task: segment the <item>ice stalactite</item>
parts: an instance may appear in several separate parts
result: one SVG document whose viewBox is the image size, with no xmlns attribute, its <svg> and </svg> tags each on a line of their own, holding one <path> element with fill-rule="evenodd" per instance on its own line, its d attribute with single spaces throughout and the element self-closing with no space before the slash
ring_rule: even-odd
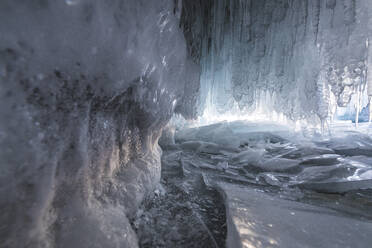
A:
<svg viewBox="0 0 372 248">
<path fill-rule="evenodd" d="M 372 48 L 371 44 L 372 40 L 372 18 L 369 18 L 367 23 L 368 29 L 367 28 L 368 35 L 366 40 L 367 56 L 366 62 L 367 66 L 367 85 L 368 105 L 368 120 L 370 124 L 372 120 Z M 370 14 L 372 10 L 372 6 L 369 4 L 365 6 Z"/>
<path fill-rule="evenodd" d="M 368 57 L 367 64 L 368 62 L 367 80 L 367 88 L 368 100 L 369 114 L 369 118 L 368 116 L 369 124 L 372 120 L 372 48 L 370 44 L 370 39 L 368 39 L 367 38 L 366 45 L 368 49 Z M 371 35 L 371 39 L 372 41 L 372 37 Z M 372 20 L 371 23 L 372 25 Z"/>
<path fill-rule="evenodd" d="M 281 113 L 289 120 L 295 121 L 299 120 L 318 125 L 325 125 L 337 115 L 336 108 L 340 108 L 341 113 L 347 109 L 351 110 L 352 119 L 365 107 L 363 98 L 366 93 L 367 56 L 368 52 L 365 42 L 370 34 L 368 9 L 370 4 L 368 0 L 360 1 L 349 0 L 339 1 L 297 1 L 293 0 L 283 1 L 253 1 L 225 0 L 223 1 L 211 1 L 204 19 L 208 32 L 203 32 L 203 37 L 200 63 L 202 68 L 201 81 L 201 100 L 206 115 L 233 114 L 237 116 L 248 116 L 257 115 L 262 111 L 260 102 L 264 101 L 268 117 L 272 117 L 273 113 Z M 262 92 L 267 92 L 272 96 L 269 100 Z M 354 108 L 354 103 L 358 108 Z"/>
</svg>

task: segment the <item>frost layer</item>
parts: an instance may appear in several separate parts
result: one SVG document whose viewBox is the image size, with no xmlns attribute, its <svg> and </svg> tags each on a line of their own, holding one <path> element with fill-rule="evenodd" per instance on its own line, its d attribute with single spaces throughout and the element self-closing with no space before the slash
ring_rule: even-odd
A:
<svg viewBox="0 0 372 248">
<path fill-rule="evenodd" d="M 0 242 L 2 247 L 137 247 L 136 237 L 128 222 L 128 217 L 132 216 L 142 198 L 158 182 L 160 175 L 160 149 L 157 144 L 161 130 L 175 111 L 187 117 L 195 115 L 194 100 L 198 90 L 199 68 L 189 59 L 183 34 L 179 28 L 180 7 L 170 0 L 149 1 L 145 0 L 106 1 L 84 0 L 53 1 L 43 0 L 23 1 L 5 0 L 0 2 L 0 165 Z"/>
</svg>

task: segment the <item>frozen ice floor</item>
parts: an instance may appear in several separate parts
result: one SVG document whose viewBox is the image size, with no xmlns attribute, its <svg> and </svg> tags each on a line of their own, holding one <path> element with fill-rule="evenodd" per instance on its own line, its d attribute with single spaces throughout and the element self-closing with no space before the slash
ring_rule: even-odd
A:
<svg viewBox="0 0 372 248">
<path fill-rule="evenodd" d="M 351 217 L 341 212 L 331 209 L 314 205 L 283 199 L 274 194 L 268 194 L 261 190 L 222 183 L 220 186 L 225 195 L 227 208 L 229 237 L 227 241 L 228 247 L 244 247 L 248 248 L 271 247 L 284 247 L 288 248 L 309 247 L 369 247 L 372 243 L 371 230 L 372 232 L 372 223 L 366 220 Z"/>
<path fill-rule="evenodd" d="M 179 160 L 182 153 L 181 151 L 165 151 L 163 152 L 162 165 L 162 177 L 160 186 L 155 190 L 154 194 L 145 200 L 132 224 L 137 233 L 139 240 L 140 247 L 144 248 L 167 247 L 175 247 L 179 248 L 198 247 L 209 248 L 224 247 L 225 243 L 227 228 L 226 223 L 225 208 L 222 197 L 216 189 L 206 187 L 200 174 L 196 173 L 192 173 L 184 174 Z"/>
<path fill-rule="evenodd" d="M 182 189 L 178 194 L 188 197 L 192 196 L 193 200 L 174 200 L 182 204 L 191 204 L 197 215 L 204 209 L 208 213 L 195 219 L 204 220 L 190 229 L 185 228 L 183 233 L 177 232 L 179 240 L 172 243 L 178 247 L 199 247 L 183 241 L 195 230 L 200 234 L 204 232 L 204 247 L 247 247 L 370 247 L 372 239 L 372 140 L 368 133 L 370 128 L 364 124 L 362 133 L 347 125 L 340 125 L 332 128 L 330 136 L 311 136 L 291 130 L 286 127 L 268 123 L 252 123 L 240 121 L 230 123 L 226 122 L 195 128 L 183 129 L 176 132 L 175 143 L 167 146 L 163 158 L 163 176 L 162 183 L 165 189 L 163 193 L 172 198 L 176 194 L 169 188 L 176 187 Z M 223 230 L 218 228 L 225 222 L 227 226 L 227 239 Z M 154 207 L 151 211 L 164 213 L 164 207 Z M 211 202 L 208 207 L 203 206 L 202 199 L 207 199 Z M 211 223 L 212 218 L 219 221 L 203 227 L 203 223 Z M 160 200 L 153 200 L 149 205 L 153 206 Z M 215 190 L 219 192 L 222 200 L 215 195 Z M 158 247 L 172 247 L 165 244 Z M 221 210 L 221 205 L 227 210 Z M 216 216 L 208 215 L 214 212 Z M 166 228 L 162 231 L 169 233 Z"/>
</svg>

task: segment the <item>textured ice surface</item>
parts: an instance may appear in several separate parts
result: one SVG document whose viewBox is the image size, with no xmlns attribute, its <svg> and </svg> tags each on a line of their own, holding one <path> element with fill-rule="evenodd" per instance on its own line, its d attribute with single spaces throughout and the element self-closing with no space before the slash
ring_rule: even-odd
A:
<svg viewBox="0 0 372 248">
<path fill-rule="evenodd" d="M 249 0 L 245 1 L 99 0 L 28 0 L 1 0 L 0 5 L 0 220 L 0 245 L 8 247 L 137 247 L 137 239 L 128 222 L 147 193 L 152 191 L 160 176 L 160 150 L 157 144 L 162 129 L 174 113 L 190 118 L 196 116 L 197 108 L 208 116 L 229 112 L 235 114 L 252 113 L 271 115 L 275 110 L 273 119 L 307 120 L 316 124 L 332 118 L 336 112 L 348 119 L 366 105 L 371 91 L 371 51 L 371 5 L 368 0 L 261 1 Z M 370 162 L 372 142 L 365 134 L 347 132 L 342 136 L 322 141 L 300 137 L 277 125 L 232 123 L 181 131 L 174 143 L 172 130 L 159 142 L 170 149 L 182 150 L 181 173 L 191 176 L 194 170 L 202 172 L 204 183 L 213 187 L 215 179 L 282 189 L 291 197 L 314 203 L 316 194 L 322 204 L 333 205 L 322 196 L 322 192 L 350 194 L 352 199 L 340 197 L 344 211 L 371 217 L 363 208 L 366 204 L 355 206 L 349 203 L 369 202 L 360 189 L 369 189 L 371 176 Z M 202 88 L 199 104 L 195 104 L 198 97 L 200 69 Z M 304 133 L 312 134 L 311 127 L 305 127 Z M 361 127 L 366 133 L 369 127 Z"/>
<path fill-rule="evenodd" d="M 209 187 L 219 189 L 225 199 L 226 214 L 228 230 L 227 247 L 369 247 L 371 240 L 369 234 L 372 229 L 371 195 L 372 191 L 372 140 L 367 133 L 371 131 L 367 124 L 361 132 L 347 131 L 346 126 L 333 127 L 330 137 L 308 136 L 276 124 L 260 122 L 227 122 L 194 128 L 182 129 L 176 132 L 174 149 L 180 158 L 183 174 L 188 176 L 202 173 L 204 182 Z"/>
<path fill-rule="evenodd" d="M 264 0 L 260 1 L 220 0 L 222 1 L 204 1 L 200 4 L 194 2 L 195 8 L 201 8 L 203 18 L 198 18 L 199 12 L 190 13 L 195 21 L 190 36 L 200 35 L 203 39 L 201 43 L 194 42 L 194 46 L 200 47 L 200 63 L 202 68 L 201 83 L 201 102 L 200 107 L 206 118 L 218 118 L 218 114 L 231 113 L 238 115 L 262 115 L 272 119 L 273 114 L 279 113 L 292 120 L 306 120 L 311 123 L 319 123 L 332 120 L 337 115 L 356 120 L 355 112 L 360 112 L 368 103 L 368 92 L 372 95 L 371 66 L 371 16 L 371 5 L 369 0 L 321 0 L 299 1 L 295 0 L 283 1 Z M 366 120 L 364 112 L 362 119 Z"/>
<path fill-rule="evenodd" d="M 184 173 L 180 160 L 182 151 L 168 146 L 161 146 L 165 149 L 162 158 L 162 173 L 160 195 L 155 192 L 155 196 L 145 199 L 144 203 L 140 208 L 133 222 L 134 227 L 138 235 L 140 246 L 144 248 L 163 247 L 173 247 L 182 248 L 197 247 L 210 248 L 225 247 L 226 231 L 225 206 L 222 197 L 215 189 L 207 187 L 202 180 L 201 173 L 195 170 Z"/>
<path fill-rule="evenodd" d="M 170 0 L 116 0 L 112 1 L 80 0 L 53 1 L 45 0 L 23 1 L 3 0 L 0 4 L 0 131 L 0 247 L 137 247 L 137 239 L 127 219 L 135 213 L 138 205 L 146 193 L 150 191 L 159 180 L 161 151 L 157 144 L 162 129 L 175 111 L 187 117 L 192 117 L 195 113 L 194 100 L 197 94 L 199 79 L 198 67 L 189 58 L 183 33 L 179 28 L 180 9 Z"/>
<path fill-rule="evenodd" d="M 235 248 L 240 247 L 244 248 L 277 247 L 286 247 L 290 248 L 305 247 L 353 247 L 364 248 L 368 247 L 372 240 L 370 233 L 372 229 L 372 222 L 346 216 L 339 212 L 322 207 L 282 199 L 276 195 L 268 194 L 261 190 L 250 189 L 230 184 L 222 183 L 218 185 L 224 194 L 227 210 L 228 234 L 227 247 Z"/>
</svg>

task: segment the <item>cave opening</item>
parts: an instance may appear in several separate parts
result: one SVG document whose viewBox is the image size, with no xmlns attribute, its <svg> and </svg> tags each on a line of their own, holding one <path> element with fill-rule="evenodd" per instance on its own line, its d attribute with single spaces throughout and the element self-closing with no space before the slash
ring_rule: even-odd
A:
<svg viewBox="0 0 372 248">
<path fill-rule="evenodd" d="M 369 247 L 372 241 L 372 130 L 372 56 L 369 38 L 372 38 L 371 0 L 103 0 L 41 0 L 25 1 L 1 0 L 0 9 L 0 247 L 98 247 L 214 247 Z"/>
</svg>

